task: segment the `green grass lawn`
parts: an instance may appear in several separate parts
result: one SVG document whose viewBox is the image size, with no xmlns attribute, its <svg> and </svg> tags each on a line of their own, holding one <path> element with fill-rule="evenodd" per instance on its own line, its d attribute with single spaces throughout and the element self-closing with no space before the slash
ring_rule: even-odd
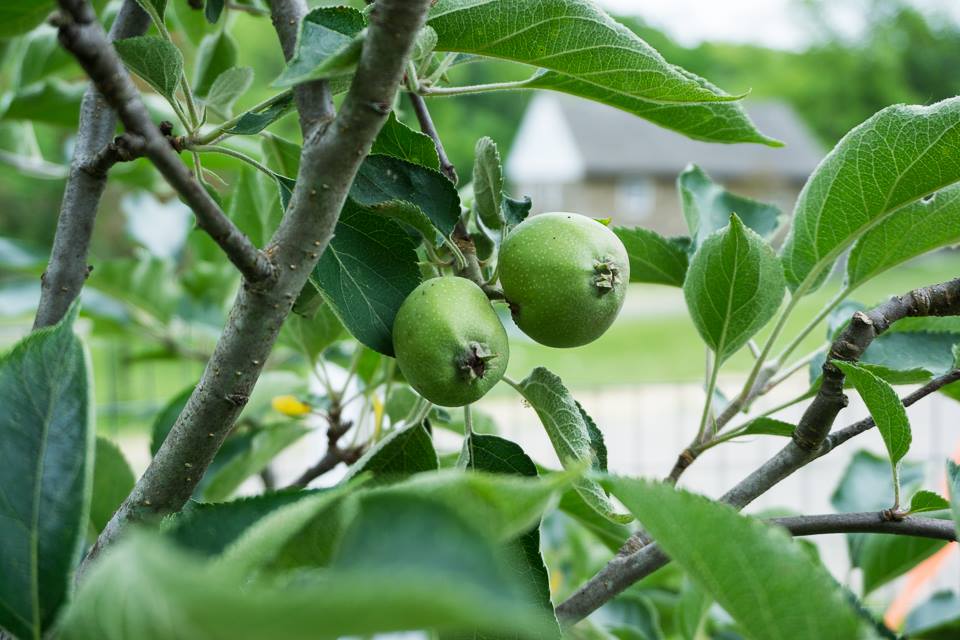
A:
<svg viewBox="0 0 960 640">
<path fill-rule="evenodd" d="M 689 381 L 700 380 L 703 375 L 705 357 L 703 344 L 687 314 L 681 290 L 657 285 L 631 285 L 624 312 L 613 327 L 600 339 L 584 347 L 573 349 L 553 349 L 536 344 L 521 335 L 512 335 L 509 375 L 515 379 L 523 378 L 536 366 L 545 366 L 560 376 L 568 386 L 580 388 L 639 383 Z M 852 294 L 850 299 L 870 305 L 916 287 L 945 281 L 960 275 L 960 252 L 945 252 L 902 266 L 866 284 Z M 778 351 L 814 317 L 840 288 L 841 278 L 834 278 L 816 292 L 803 299 L 792 315 L 774 351 Z M 745 348 L 724 366 L 725 372 L 745 372 L 754 363 L 751 354 Z M 821 326 L 811 333 L 793 355 L 799 357 L 818 347 L 825 339 L 825 329 Z M 760 345 L 771 330 L 768 326 L 757 338 Z M 645 306 L 651 307 L 649 312 L 642 311 Z"/>
</svg>

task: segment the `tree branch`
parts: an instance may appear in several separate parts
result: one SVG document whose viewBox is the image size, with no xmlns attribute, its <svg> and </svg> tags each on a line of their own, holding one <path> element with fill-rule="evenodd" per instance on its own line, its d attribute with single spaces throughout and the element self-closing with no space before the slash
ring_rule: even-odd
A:
<svg viewBox="0 0 960 640">
<path fill-rule="evenodd" d="M 222 334 L 201 379 L 156 456 L 105 529 L 84 562 L 84 566 L 119 535 L 127 523 L 163 515 L 180 509 L 191 495 L 249 397 L 283 323 L 312 270 L 328 244 L 354 178 L 390 110 L 417 32 L 424 22 L 430 0 L 379 0 L 369 15 L 369 30 L 357 70 L 339 114 L 328 126 L 317 126 L 326 116 L 318 113 L 318 119 L 308 118 L 298 177 L 290 205 L 267 250 L 280 267 L 275 280 L 269 287 L 243 286 L 238 294 Z M 289 10 L 290 2 L 273 1 L 278 11 Z"/>
<path fill-rule="evenodd" d="M 906 517 L 899 520 L 885 519 L 882 513 L 874 512 L 795 516 L 769 519 L 768 523 L 785 527 L 793 536 L 800 536 L 845 533 L 871 533 L 930 538 L 948 541 L 956 540 L 957 533 L 952 521 L 932 518 Z"/>
<path fill-rule="evenodd" d="M 73 157 L 63 196 L 49 263 L 41 281 L 41 297 L 33 327 L 35 329 L 56 324 L 80 293 L 89 271 L 87 259 L 97 209 L 106 184 L 106 175 L 100 164 L 92 173 L 89 169 L 95 157 L 113 138 L 116 127 L 116 116 L 92 83 L 83 96 Z M 112 25 L 109 38 L 115 40 L 145 34 L 150 22 L 149 18 L 134 0 L 125 0 Z"/>
<path fill-rule="evenodd" d="M 316 464 L 309 468 L 294 482 L 287 488 L 304 488 L 315 479 L 333 470 L 342 462 L 348 465 L 357 461 L 363 453 L 364 446 L 344 448 L 339 448 L 339 440 L 352 428 L 352 422 L 343 420 L 340 407 L 337 405 L 330 410 L 328 417 L 327 449 L 324 455 Z"/>
<path fill-rule="evenodd" d="M 843 390 L 843 373 L 831 361 L 837 359 L 855 362 L 874 339 L 885 331 L 895 322 L 906 317 L 960 315 L 960 278 L 945 283 L 917 289 L 903 296 L 897 296 L 867 312 L 855 312 L 849 325 L 834 342 L 823 368 L 823 384 L 804 414 L 790 442 L 782 449 L 720 498 L 720 502 L 741 509 L 797 470 L 831 450 L 827 436 L 839 412 L 847 403 Z M 617 556 L 555 610 L 564 624 L 572 624 L 585 617 L 637 581 L 668 563 L 668 557 L 654 544 L 641 545 L 631 538 Z M 916 397 L 921 398 L 932 393 L 933 389 Z"/>
<path fill-rule="evenodd" d="M 222 249 L 248 282 L 257 283 L 270 279 L 275 271 L 268 257 L 255 246 L 230 220 L 180 159 L 166 137 L 152 120 L 136 88 L 98 21 L 94 12 L 87 0 L 59 0 L 62 13 L 59 28 L 59 39 L 64 48 L 73 54 L 97 87 L 106 101 L 116 112 L 127 131 L 142 138 L 144 143 L 143 152 L 194 212 L 199 227 L 205 230 Z"/>
<path fill-rule="evenodd" d="M 408 92 L 408 96 L 412 105 L 423 133 L 429 136 L 433 141 L 438 154 L 441 170 L 451 181 L 455 186 L 458 182 L 458 176 L 455 168 L 449 159 L 433 121 L 424 99 L 421 95 L 413 92 Z"/>
</svg>

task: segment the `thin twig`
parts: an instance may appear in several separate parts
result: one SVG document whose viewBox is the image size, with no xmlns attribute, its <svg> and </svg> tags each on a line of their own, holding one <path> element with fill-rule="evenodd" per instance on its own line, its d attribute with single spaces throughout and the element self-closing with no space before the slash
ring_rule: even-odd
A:
<svg viewBox="0 0 960 640">
<path fill-rule="evenodd" d="M 420 95 L 412 92 L 408 95 L 422 131 L 433 140 L 440 161 L 441 171 L 456 185 L 459 179 L 455 168 L 449 159 L 425 102 L 424 98 Z"/>
<path fill-rule="evenodd" d="M 198 225 L 210 235 L 249 283 L 260 283 L 274 276 L 274 268 L 269 259 L 236 226 L 224 213 L 203 186 L 196 180 L 171 146 L 166 136 L 152 121 L 139 93 L 116 52 L 109 42 L 88 0 L 58 0 L 62 11 L 59 27 L 59 38 L 62 45 L 73 54 L 107 101 L 114 109 L 127 131 L 144 138 L 144 153 L 194 212 Z"/>
</svg>

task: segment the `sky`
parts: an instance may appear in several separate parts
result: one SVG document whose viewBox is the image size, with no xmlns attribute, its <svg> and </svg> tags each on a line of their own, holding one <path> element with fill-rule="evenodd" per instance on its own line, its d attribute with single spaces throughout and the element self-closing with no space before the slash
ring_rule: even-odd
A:
<svg viewBox="0 0 960 640">
<path fill-rule="evenodd" d="M 684 45 L 694 45 L 704 40 L 712 40 L 755 43 L 777 48 L 802 49 L 809 39 L 804 16 L 793 0 L 599 0 L 611 12 L 640 16 L 655 26 L 662 28 Z M 862 18 L 855 7 L 857 2 L 839 2 L 834 5 L 830 22 L 853 36 L 862 24 Z M 923 9 L 947 10 L 960 20 L 960 4 L 954 0 L 914 0 L 913 4 Z"/>
</svg>

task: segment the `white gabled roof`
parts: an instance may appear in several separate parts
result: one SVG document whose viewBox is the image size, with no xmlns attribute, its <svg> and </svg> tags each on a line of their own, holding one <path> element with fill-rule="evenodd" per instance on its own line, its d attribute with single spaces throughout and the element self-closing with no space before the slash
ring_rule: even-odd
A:
<svg viewBox="0 0 960 640">
<path fill-rule="evenodd" d="M 544 182 L 574 182 L 586 176 L 659 176 L 672 179 L 690 163 L 696 163 L 717 179 L 765 176 L 775 176 L 797 181 L 805 180 L 822 158 L 824 151 L 791 107 L 782 101 L 747 102 L 744 107 L 762 132 L 786 143 L 781 149 L 757 144 L 719 144 L 696 141 L 613 107 L 560 93 L 544 92 L 536 95 L 524 117 L 507 164 L 507 177 L 515 183 Z"/>
</svg>

